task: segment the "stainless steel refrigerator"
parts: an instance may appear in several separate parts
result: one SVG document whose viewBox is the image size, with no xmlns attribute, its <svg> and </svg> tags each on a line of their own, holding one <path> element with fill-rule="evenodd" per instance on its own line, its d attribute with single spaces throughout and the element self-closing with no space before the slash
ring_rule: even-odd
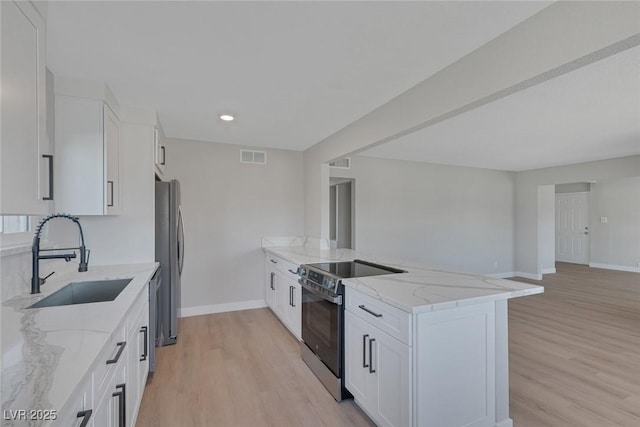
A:
<svg viewBox="0 0 640 427">
<path fill-rule="evenodd" d="M 158 305 L 156 343 L 160 346 L 175 344 L 178 336 L 177 323 L 177 311 L 180 304 L 180 284 L 182 271 L 184 263 L 184 228 L 182 212 L 180 201 L 180 183 L 176 180 L 165 182 L 155 182 L 156 225 L 155 246 L 156 261 L 160 262 L 161 274 L 161 283 L 157 294 Z"/>
</svg>

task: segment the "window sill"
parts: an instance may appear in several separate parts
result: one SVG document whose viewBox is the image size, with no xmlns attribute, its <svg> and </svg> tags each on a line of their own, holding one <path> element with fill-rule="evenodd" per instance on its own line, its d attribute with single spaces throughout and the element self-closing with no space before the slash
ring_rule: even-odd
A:
<svg viewBox="0 0 640 427">
<path fill-rule="evenodd" d="M 26 253 L 30 253 L 32 249 L 32 243 L 30 242 L 28 243 L 23 243 L 11 245 L 3 246 L 5 247 L 0 247 L 0 258 L 2 257 L 16 255 Z M 41 248 L 52 248 L 57 246 L 51 245 L 48 241 L 41 241 Z"/>
<path fill-rule="evenodd" d="M 24 243 L 22 244 L 9 245 L 4 247 L 0 247 L 0 257 L 15 255 L 24 253 L 31 252 L 32 243 Z"/>
</svg>

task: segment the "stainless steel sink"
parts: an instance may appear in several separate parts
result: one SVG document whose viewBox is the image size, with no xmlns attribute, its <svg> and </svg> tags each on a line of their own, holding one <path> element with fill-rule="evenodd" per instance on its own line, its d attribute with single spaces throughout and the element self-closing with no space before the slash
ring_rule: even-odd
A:
<svg viewBox="0 0 640 427">
<path fill-rule="evenodd" d="M 75 282 L 69 284 L 52 294 L 29 307 L 30 308 L 37 308 L 78 304 L 82 304 L 100 302 L 113 301 L 131 281 L 132 277 L 127 279 L 107 280 Z"/>
</svg>

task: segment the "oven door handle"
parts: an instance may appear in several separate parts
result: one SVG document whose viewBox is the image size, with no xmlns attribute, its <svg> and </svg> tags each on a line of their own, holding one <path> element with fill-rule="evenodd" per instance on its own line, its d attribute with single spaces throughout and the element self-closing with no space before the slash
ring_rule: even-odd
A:
<svg viewBox="0 0 640 427">
<path fill-rule="evenodd" d="M 338 305 L 342 305 L 342 295 L 337 295 L 339 296 L 334 297 L 320 293 L 315 289 L 306 283 L 301 279 L 298 280 L 298 281 L 302 287 L 316 296 L 323 299 L 327 301 Z"/>
</svg>

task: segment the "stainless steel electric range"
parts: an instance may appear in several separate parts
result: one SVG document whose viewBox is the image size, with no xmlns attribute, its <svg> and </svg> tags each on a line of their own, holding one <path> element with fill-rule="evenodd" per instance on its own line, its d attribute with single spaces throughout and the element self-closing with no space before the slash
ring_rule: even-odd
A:
<svg viewBox="0 0 640 427">
<path fill-rule="evenodd" d="M 400 273 L 405 271 L 360 260 L 344 262 L 332 262 L 308 264 L 301 265 L 298 271 L 300 277 L 299 282 L 302 288 L 302 339 L 301 350 L 302 358 L 337 401 L 352 397 L 344 386 L 344 308 L 343 303 L 344 289 L 342 279 Z"/>
</svg>

